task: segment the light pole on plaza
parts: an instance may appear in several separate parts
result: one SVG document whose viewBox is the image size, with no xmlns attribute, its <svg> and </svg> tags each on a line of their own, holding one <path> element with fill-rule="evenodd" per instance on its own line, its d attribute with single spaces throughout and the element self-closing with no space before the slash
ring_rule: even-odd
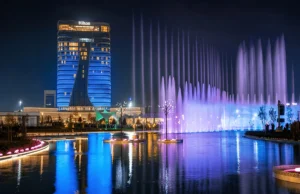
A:
<svg viewBox="0 0 300 194">
<path fill-rule="evenodd" d="M 21 113 L 22 111 L 22 99 L 21 101 L 20 99 L 19 104 L 20 109 L 19 109 Z"/>
</svg>

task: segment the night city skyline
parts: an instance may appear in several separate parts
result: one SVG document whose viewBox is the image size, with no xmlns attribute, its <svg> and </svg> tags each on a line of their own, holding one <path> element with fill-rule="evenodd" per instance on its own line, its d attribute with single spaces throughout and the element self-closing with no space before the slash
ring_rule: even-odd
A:
<svg viewBox="0 0 300 194">
<path fill-rule="evenodd" d="M 131 82 L 131 67 L 132 55 L 131 51 L 132 33 L 132 16 L 134 12 L 137 22 L 142 13 L 145 22 L 143 30 L 148 31 L 150 19 L 154 25 L 159 22 L 162 28 L 166 27 L 173 30 L 180 29 L 195 34 L 209 44 L 214 45 L 220 52 L 225 53 L 235 62 L 239 44 L 243 41 L 255 41 L 260 37 L 264 46 L 269 38 L 275 42 L 275 37 L 284 34 L 286 42 L 288 73 L 290 73 L 291 65 L 294 64 L 295 74 L 299 71 L 298 65 L 300 61 L 298 55 L 300 41 L 297 35 L 300 29 L 297 25 L 299 16 L 292 8 L 292 5 L 269 4 L 266 2 L 255 8 L 254 4 L 239 4 L 201 3 L 197 4 L 176 2 L 163 4 L 152 4 L 148 6 L 130 6 L 126 9 L 122 9 L 122 4 L 111 5 L 106 3 L 93 6 L 88 6 L 78 3 L 74 5 L 48 5 L 43 11 L 36 9 L 29 4 L 24 5 L 18 4 L 14 12 L 2 12 L 6 17 L 3 23 L 6 27 L 1 33 L 3 38 L 2 59 L 0 78 L 0 86 L 3 90 L 0 95 L 1 100 L 0 109 L 4 111 L 16 110 L 20 99 L 24 101 L 24 106 L 43 106 L 43 90 L 56 89 L 56 45 L 57 21 L 63 19 L 94 21 L 101 21 L 110 23 L 112 29 L 111 33 L 112 41 L 112 105 L 133 95 L 130 88 Z M 295 83 L 296 99 L 298 99 L 299 91 Z M 23 22 L 14 25 L 15 21 L 21 18 Z M 17 51 L 13 55 L 10 51 L 17 47 Z M 296 84 L 299 77 L 295 76 Z M 123 93 L 122 97 L 116 93 Z M 161 54 L 163 57 L 163 48 Z"/>
<path fill-rule="evenodd" d="M 203 193 L 216 194 L 281 194 L 300 193 L 300 14 L 298 5 L 289 1 L 213 0 L 124 1 L 120 2 L 104 1 L 33 1 L 10 1 L 1 4 L 0 61 L 0 193 L 24 193 L 87 194 L 99 193 L 112 194 L 118 193 L 143 194 Z"/>
</svg>

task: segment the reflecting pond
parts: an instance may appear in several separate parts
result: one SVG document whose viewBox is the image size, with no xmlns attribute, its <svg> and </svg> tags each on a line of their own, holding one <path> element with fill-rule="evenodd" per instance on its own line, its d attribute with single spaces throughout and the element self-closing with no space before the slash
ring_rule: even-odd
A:
<svg viewBox="0 0 300 194">
<path fill-rule="evenodd" d="M 175 193 L 238 193 L 245 194 L 296 193 L 300 193 L 300 185 L 277 181 L 273 178 L 272 169 L 274 165 L 285 164 L 300 164 L 300 146 L 291 144 L 281 144 L 243 138 L 243 132 L 214 132 L 210 133 L 179 134 L 175 136 L 185 139 L 182 144 L 157 144 L 158 135 L 153 133 L 141 134 L 147 139 L 147 143 L 127 144 L 115 144 L 103 143 L 103 139 L 110 138 L 110 133 L 99 133 L 89 134 L 87 138 L 73 140 L 51 141 L 49 150 L 38 154 L 24 157 L 0 163 L 0 193 L 57 193 L 61 194 L 74 193 L 101 193 L 105 194 L 114 193 Z"/>
</svg>

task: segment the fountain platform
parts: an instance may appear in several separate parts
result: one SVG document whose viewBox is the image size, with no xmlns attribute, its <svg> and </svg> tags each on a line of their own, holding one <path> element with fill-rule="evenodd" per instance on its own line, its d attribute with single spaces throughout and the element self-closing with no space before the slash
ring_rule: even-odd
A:
<svg viewBox="0 0 300 194">
<path fill-rule="evenodd" d="M 273 169 L 274 176 L 275 178 L 280 180 L 285 181 L 296 183 L 300 183 L 300 165 L 282 165 L 278 166 L 275 166 Z"/>
<path fill-rule="evenodd" d="M 124 144 L 131 143 L 142 143 L 147 141 L 144 139 L 105 139 L 107 140 L 103 140 L 103 142 L 108 143 L 120 143 Z"/>
<path fill-rule="evenodd" d="M 183 143 L 183 139 L 161 139 L 163 140 L 159 139 L 158 142 L 159 143 Z"/>
</svg>

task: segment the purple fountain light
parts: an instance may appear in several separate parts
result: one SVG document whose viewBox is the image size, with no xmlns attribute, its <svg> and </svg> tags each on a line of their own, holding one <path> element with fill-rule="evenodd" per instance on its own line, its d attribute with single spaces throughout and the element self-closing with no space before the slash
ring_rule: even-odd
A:
<svg viewBox="0 0 300 194">
<path fill-rule="evenodd" d="M 284 103 L 288 103 L 287 84 L 287 74 L 285 46 L 284 36 L 277 38 L 273 46 L 269 39 L 264 48 L 261 40 L 247 44 L 243 41 L 239 46 L 236 59 L 236 63 L 226 54 L 220 53 L 211 45 L 201 41 L 189 31 L 183 31 L 179 29 L 174 31 L 170 28 L 164 27 L 164 33 L 161 37 L 160 24 L 157 24 L 157 29 L 152 29 L 152 22 L 150 22 L 150 33 L 144 32 L 144 22 L 147 26 L 147 22 L 141 17 L 140 28 L 137 28 L 140 33 L 140 64 L 136 63 L 136 52 L 135 31 L 135 22 L 133 17 L 133 59 L 132 61 L 133 73 L 132 77 L 133 81 L 132 87 L 141 88 L 140 98 L 141 96 L 141 106 L 151 106 L 151 112 L 155 113 L 157 105 L 161 104 L 167 100 L 171 100 L 176 108 L 166 121 L 170 127 L 167 132 L 174 133 L 199 132 L 221 130 L 245 129 L 253 128 L 258 130 L 263 128 L 260 120 L 257 115 L 260 106 L 267 105 L 266 111 L 270 107 L 276 107 L 277 99 Z M 138 64 L 141 68 L 140 75 L 138 75 L 137 68 Z M 149 36 L 149 41 L 144 41 L 144 37 Z M 133 88 L 133 96 L 136 96 L 136 89 Z M 291 99 L 293 104 L 295 98 L 293 93 Z M 141 77 L 141 80 L 135 80 L 136 77 Z M 294 85 L 292 85 L 292 91 L 294 94 Z M 149 48 L 149 54 L 148 50 L 143 47 Z"/>
</svg>

